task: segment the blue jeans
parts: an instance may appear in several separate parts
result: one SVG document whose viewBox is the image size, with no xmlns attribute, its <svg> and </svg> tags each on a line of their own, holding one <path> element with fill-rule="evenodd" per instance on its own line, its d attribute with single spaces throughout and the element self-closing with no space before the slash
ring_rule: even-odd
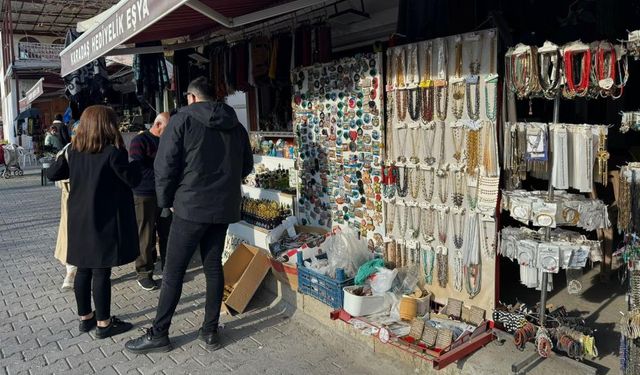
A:
<svg viewBox="0 0 640 375">
<path fill-rule="evenodd" d="M 181 296 L 185 272 L 199 244 L 206 281 L 205 315 L 202 328 L 204 332 L 217 331 L 224 288 L 224 277 L 221 259 L 225 241 L 228 224 L 212 224 L 191 222 L 174 215 L 169 235 L 161 289 L 156 315 L 153 325 L 153 335 L 158 336 L 167 335 L 174 314 Z"/>
</svg>

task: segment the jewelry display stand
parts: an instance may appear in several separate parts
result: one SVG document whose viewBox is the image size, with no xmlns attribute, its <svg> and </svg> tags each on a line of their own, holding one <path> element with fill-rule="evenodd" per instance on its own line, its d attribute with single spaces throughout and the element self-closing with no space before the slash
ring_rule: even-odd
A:
<svg viewBox="0 0 640 375">
<path fill-rule="evenodd" d="M 549 278 L 549 273 L 543 270 L 540 284 L 541 288 L 539 308 L 539 327 L 545 327 L 546 320 L 547 316 L 546 311 L 547 298 Z M 531 364 L 535 361 L 543 360 L 548 358 L 540 355 L 538 350 L 535 350 L 530 356 L 521 361 L 512 364 L 512 373 L 517 375 L 522 374 L 523 369 Z M 552 162 L 548 163 L 548 181 L 547 198 L 548 202 L 553 202 L 554 196 L 554 190 L 552 182 L 553 173 Z M 560 97 L 556 96 L 554 102 L 553 119 L 553 123 L 558 123 L 559 119 L 559 113 Z M 552 227 L 546 226 L 544 233 L 544 242 L 550 242 Z M 552 160 L 554 156 L 551 150 L 551 146 L 550 137 L 547 137 L 547 150 L 549 150 L 548 157 Z M 583 364 L 585 368 L 585 374 L 596 373 L 596 369 Z"/>
</svg>

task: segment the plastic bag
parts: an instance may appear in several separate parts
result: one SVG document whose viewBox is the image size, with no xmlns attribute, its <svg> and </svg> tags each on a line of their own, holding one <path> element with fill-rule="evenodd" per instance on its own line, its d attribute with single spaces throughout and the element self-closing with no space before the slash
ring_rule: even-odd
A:
<svg viewBox="0 0 640 375">
<path fill-rule="evenodd" d="M 384 268 L 378 268 L 378 271 L 374 275 L 370 277 L 369 282 L 373 295 L 380 295 L 384 294 L 389 291 L 392 287 L 398 273 L 398 269 L 391 270 Z"/>
<path fill-rule="evenodd" d="M 420 268 L 415 265 L 406 267 L 397 268 L 398 273 L 392 288 L 392 292 L 399 295 L 408 294 L 412 294 L 418 284 L 420 276 Z"/>
<path fill-rule="evenodd" d="M 325 243 L 325 247 L 329 263 L 329 276 L 335 279 L 335 271 L 339 268 L 343 269 L 347 278 L 353 278 L 356 274 L 360 266 L 368 261 L 371 257 L 366 240 L 362 240 L 358 239 L 357 233 L 348 227 L 344 229 L 337 231 L 335 235 L 330 237 Z"/>
</svg>

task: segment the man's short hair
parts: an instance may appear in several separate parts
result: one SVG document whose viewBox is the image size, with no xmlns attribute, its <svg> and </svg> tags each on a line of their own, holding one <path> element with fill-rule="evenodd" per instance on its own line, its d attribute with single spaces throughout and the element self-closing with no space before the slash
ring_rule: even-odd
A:
<svg viewBox="0 0 640 375">
<path fill-rule="evenodd" d="M 213 100 L 213 90 L 212 86 L 207 78 L 203 76 L 200 76 L 189 83 L 187 90 L 188 92 L 196 96 L 201 100 Z"/>
</svg>

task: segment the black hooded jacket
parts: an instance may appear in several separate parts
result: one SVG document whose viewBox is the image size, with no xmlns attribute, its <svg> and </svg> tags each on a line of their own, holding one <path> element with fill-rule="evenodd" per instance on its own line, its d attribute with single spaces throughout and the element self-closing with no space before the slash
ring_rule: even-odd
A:
<svg viewBox="0 0 640 375">
<path fill-rule="evenodd" d="M 172 116 L 161 138 L 154 165 L 156 189 L 159 208 L 173 208 L 176 215 L 183 219 L 201 223 L 233 223 L 240 220 L 242 179 L 253 170 L 253 157 L 247 131 L 239 122 L 233 108 L 222 102 L 198 102 L 182 109 L 176 114 Z"/>
</svg>

